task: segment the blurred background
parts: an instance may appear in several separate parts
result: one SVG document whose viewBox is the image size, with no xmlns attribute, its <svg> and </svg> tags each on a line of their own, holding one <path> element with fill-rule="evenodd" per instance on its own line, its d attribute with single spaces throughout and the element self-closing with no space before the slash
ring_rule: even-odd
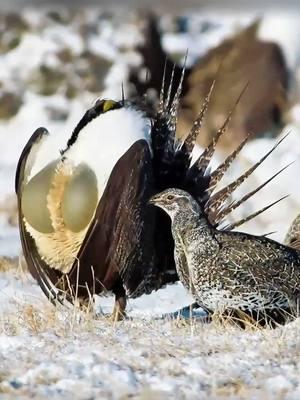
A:
<svg viewBox="0 0 300 400">
<path fill-rule="evenodd" d="M 50 131 L 72 131 L 84 112 L 99 97 L 120 99 L 122 83 L 127 98 L 137 100 L 146 95 L 149 103 L 155 104 L 160 87 L 165 59 L 169 75 L 175 62 L 175 85 L 179 79 L 183 61 L 187 52 L 187 64 L 178 127 L 178 136 L 186 135 L 206 96 L 213 80 L 217 79 L 209 110 L 199 142 L 200 147 L 206 144 L 224 121 L 244 86 L 250 84 L 237 108 L 229 128 L 229 133 L 220 144 L 216 164 L 250 133 L 251 139 L 238 160 L 224 179 L 224 183 L 230 181 L 262 156 L 285 132 L 290 134 L 271 157 L 241 189 L 243 193 L 258 185 L 288 163 L 295 161 L 291 166 L 236 214 L 244 216 L 286 194 L 291 196 L 243 229 L 255 233 L 277 232 L 271 237 L 282 240 L 292 220 L 300 210 L 300 187 L 299 183 L 300 163 L 300 93 L 299 89 L 300 71 L 300 7 L 298 1 L 281 2 L 277 1 L 173 1 L 169 0 L 135 1 L 22 1 L 12 0 L 8 2 L 0 1 L 0 256 L 17 256 L 20 249 L 17 227 L 16 203 L 14 193 L 14 174 L 19 155 L 28 138 L 37 127 L 44 126 Z"/>
</svg>

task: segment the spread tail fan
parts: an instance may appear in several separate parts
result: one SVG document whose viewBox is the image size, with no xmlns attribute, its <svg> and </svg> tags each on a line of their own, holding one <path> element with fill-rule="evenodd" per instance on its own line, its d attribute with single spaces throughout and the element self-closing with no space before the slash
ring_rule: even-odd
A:
<svg viewBox="0 0 300 400">
<path fill-rule="evenodd" d="M 169 136 L 174 136 L 174 126 L 167 123 L 173 110 L 173 104 L 178 97 L 177 93 L 171 105 L 167 102 L 163 103 L 164 95 L 161 91 L 160 110 L 157 114 L 152 133 L 153 152 L 155 157 L 154 164 L 156 183 L 157 187 L 162 190 L 172 186 L 186 190 L 194 196 L 202 206 L 210 221 L 214 225 L 220 225 L 225 217 L 255 194 L 262 189 L 290 165 L 283 168 L 246 195 L 226 206 L 228 200 L 235 190 L 250 177 L 253 173 L 273 152 L 286 137 L 287 135 L 280 140 L 257 162 L 239 177 L 219 191 L 214 193 L 216 188 L 249 139 L 250 133 L 236 148 L 216 169 L 211 171 L 209 167 L 214 155 L 220 137 L 226 133 L 231 118 L 247 88 L 247 84 L 238 97 L 232 109 L 221 127 L 196 161 L 191 163 L 192 155 L 198 137 L 201 133 L 201 127 L 207 111 L 215 82 L 214 81 L 211 87 L 198 116 L 188 134 L 184 139 L 180 139 L 180 145 L 173 147 L 168 140 Z M 179 84 L 178 95 L 181 89 Z"/>
</svg>

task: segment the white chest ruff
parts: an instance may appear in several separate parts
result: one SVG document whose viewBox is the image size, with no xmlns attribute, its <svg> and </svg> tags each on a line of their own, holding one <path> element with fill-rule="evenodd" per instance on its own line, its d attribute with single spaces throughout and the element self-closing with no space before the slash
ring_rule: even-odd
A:
<svg viewBox="0 0 300 400">
<path fill-rule="evenodd" d="M 143 139 L 149 142 L 150 128 L 150 121 L 144 117 L 142 113 L 132 109 L 122 108 L 121 109 L 110 111 L 96 118 L 88 123 L 80 132 L 76 141 L 63 155 L 76 166 L 83 162 L 87 164 L 95 173 L 97 177 L 98 187 L 99 194 L 102 194 L 113 168 L 122 155 L 138 140 Z"/>
</svg>

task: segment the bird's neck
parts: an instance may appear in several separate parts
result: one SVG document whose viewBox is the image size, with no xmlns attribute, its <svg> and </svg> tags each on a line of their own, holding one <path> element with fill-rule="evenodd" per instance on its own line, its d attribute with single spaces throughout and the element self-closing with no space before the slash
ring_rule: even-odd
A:
<svg viewBox="0 0 300 400">
<path fill-rule="evenodd" d="M 201 229 L 205 230 L 209 229 L 209 224 L 206 218 L 200 213 L 193 212 L 189 211 L 182 211 L 175 214 L 172 218 L 172 227 L 173 231 L 174 229 L 178 232 L 182 231 L 183 232 L 184 232 L 191 229 Z"/>
</svg>

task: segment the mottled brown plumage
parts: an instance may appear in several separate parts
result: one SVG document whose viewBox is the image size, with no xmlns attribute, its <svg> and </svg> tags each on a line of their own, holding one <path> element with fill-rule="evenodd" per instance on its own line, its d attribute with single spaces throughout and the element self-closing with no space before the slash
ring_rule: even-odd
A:
<svg viewBox="0 0 300 400">
<path fill-rule="evenodd" d="M 196 300 L 208 310 L 220 313 L 234 311 L 241 311 L 251 316 L 255 315 L 263 323 L 268 317 L 275 318 L 276 312 L 280 317 L 276 322 L 282 322 L 283 314 L 290 317 L 298 315 L 298 310 L 300 298 L 300 252 L 262 236 L 256 236 L 238 232 L 220 231 L 212 226 L 196 201 L 186 192 L 176 189 L 168 189 L 150 199 L 152 203 L 161 208 L 170 216 L 172 223 L 172 232 L 175 244 L 175 258 L 178 274 L 185 287 L 192 293 Z"/>
</svg>

